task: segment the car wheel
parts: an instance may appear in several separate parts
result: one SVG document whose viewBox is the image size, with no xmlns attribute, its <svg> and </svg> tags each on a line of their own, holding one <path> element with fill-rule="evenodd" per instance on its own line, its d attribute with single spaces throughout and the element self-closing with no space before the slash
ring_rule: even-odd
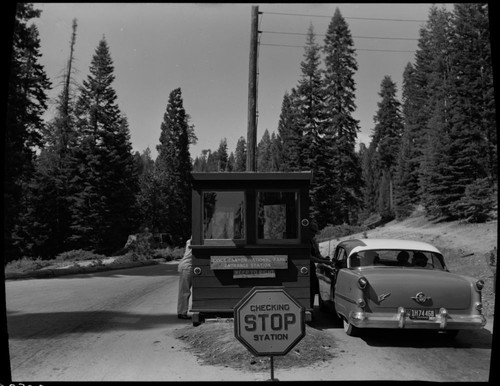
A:
<svg viewBox="0 0 500 386">
<path fill-rule="evenodd" d="M 350 336 L 357 336 L 358 334 L 358 328 L 350 323 L 345 319 L 343 319 L 343 328 L 346 334 Z"/>
</svg>

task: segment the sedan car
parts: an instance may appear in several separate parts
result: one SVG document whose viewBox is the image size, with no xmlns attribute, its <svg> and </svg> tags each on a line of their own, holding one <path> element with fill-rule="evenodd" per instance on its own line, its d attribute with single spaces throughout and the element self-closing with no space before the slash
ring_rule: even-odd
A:
<svg viewBox="0 0 500 386">
<path fill-rule="evenodd" d="M 365 328 L 425 329 L 442 331 L 454 337 L 461 329 L 480 329 L 487 323 L 482 313 L 481 291 L 484 285 L 483 281 L 449 272 L 445 264 L 443 256 L 438 249 L 427 243 L 407 240 L 377 239 L 354 239 L 340 242 L 336 247 L 333 259 L 333 265 L 317 264 L 316 271 L 319 283 L 319 293 L 320 308 L 324 309 L 330 304 L 336 315 L 342 319 L 345 332 L 349 335 L 355 335 Z"/>
</svg>

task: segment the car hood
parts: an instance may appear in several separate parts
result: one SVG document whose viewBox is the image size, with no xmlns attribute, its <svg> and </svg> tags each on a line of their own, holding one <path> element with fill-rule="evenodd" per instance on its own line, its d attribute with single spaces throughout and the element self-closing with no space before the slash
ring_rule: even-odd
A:
<svg viewBox="0 0 500 386">
<path fill-rule="evenodd" d="M 444 271 L 423 269 L 405 268 L 368 268 L 360 272 L 368 281 L 368 299 L 371 308 L 401 307 L 428 307 L 437 308 L 444 307 L 448 309 L 465 309 L 470 306 L 471 298 L 471 282 L 464 277 Z M 428 299 L 423 302 L 419 302 L 415 299 L 420 292 Z"/>
</svg>

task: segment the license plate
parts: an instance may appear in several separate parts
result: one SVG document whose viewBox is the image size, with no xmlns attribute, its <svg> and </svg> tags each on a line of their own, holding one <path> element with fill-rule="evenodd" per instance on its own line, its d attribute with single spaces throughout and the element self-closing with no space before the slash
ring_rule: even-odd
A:
<svg viewBox="0 0 500 386">
<path fill-rule="evenodd" d="M 406 315 L 411 319 L 420 320 L 430 320 L 435 319 L 435 309 L 407 309 L 406 311 Z"/>
</svg>

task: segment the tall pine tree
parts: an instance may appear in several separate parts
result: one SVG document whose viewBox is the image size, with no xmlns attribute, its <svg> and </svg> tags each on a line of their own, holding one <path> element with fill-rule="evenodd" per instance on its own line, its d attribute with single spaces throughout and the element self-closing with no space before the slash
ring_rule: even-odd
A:
<svg viewBox="0 0 500 386">
<path fill-rule="evenodd" d="M 420 189 L 422 201 L 427 213 L 434 216 L 451 216 L 449 205 L 454 201 L 454 183 L 450 173 L 450 161 L 452 156 L 450 152 L 450 118 L 449 114 L 450 102 L 450 66 L 451 36 L 450 23 L 451 13 L 443 8 L 439 9 L 433 5 L 430 11 L 429 19 L 425 27 L 420 31 L 419 49 L 417 53 L 416 69 L 418 76 L 425 88 L 427 94 L 425 103 L 421 109 L 422 118 L 420 122 L 423 139 L 422 148 L 422 156 L 420 166 Z"/>
<path fill-rule="evenodd" d="M 70 199 L 71 171 L 71 147 L 74 141 L 75 134 L 74 121 L 74 94 L 72 86 L 74 82 L 72 78 L 74 58 L 74 47 L 76 39 L 76 20 L 73 20 L 73 31 L 70 46 L 70 55 L 64 71 L 64 79 L 59 97 L 56 103 L 56 113 L 53 119 L 49 121 L 43 133 L 43 147 L 36 161 L 35 172 L 30 184 L 29 203 L 26 208 L 27 212 L 25 227 L 26 253 L 32 256 L 40 256 L 44 258 L 52 258 L 59 253 L 70 249 L 69 241 L 71 236 L 71 203 Z"/>
<path fill-rule="evenodd" d="M 358 68 L 356 62 L 354 45 L 349 28 L 345 20 L 337 7 L 329 25 L 324 42 L 325 64 L 325 74 L 324 78 L 326 115 L 325 145 L 323 153 L 330 159 L 328 174 L 322 183 L 334 187 L 332 194 L 328 194 L 322 208 L 322 212 L 327 214 L 327 220 L 334 224 L 355 222 L 358 211 L 362 205 L 360 161 L 355 151 L 356 140 L 359 129 L 359 123 L 352 116 L 356 108 L 355 103 L 355 86 L 354 75 Z"/>
<path fill-rule="evenodd" d="M 228 157 L 227 144 L 227 140 L 228 139 L 224 138 L 219 142 L 219 147 L 217 151 L 218 161 L 217 171 L 226 171 L 227 169 Z"/>
<path fill-rule="evenodd" d="M 244 137 L 243 136 L 238 139 L 236 146 L 235 153 L 235 164 L 234 171 L 237 172 L 245 171 L 246 169 L 246 159 L 247 155 L 246 150 L 246 141 Z"/>
<path fill-rule="evenodd" d="M 298 136 L 299 170 L 309 170 L 313 172 L 313 179 L 311 183 L 310 192 L 311 205 L 310 210 L 311 214 L 322 228 L 329 220 L 328 215 L 330 211 L 326 210 L 329 204 L 327 198 L 331 193 L 330 176 L 331 166 L 329 158 L 324 155 L 329 146 L 325 132 L 325 91 L 323 87 L 322 78 L 323 73 L 320 67 L 321 62 L 319 45 L 315 41 L 316 37 L 312 24 L 308 28 L 304 53 L 304 58 L 300 65 L 301 69 L 301 76 L 297 88 L 297 95 L 295 104 L 296 116 L 295 126 L 298 128 L 297 132 Z"/>
<path fill-rule="evenodd" d="M 135 197 L 137 190 L 137 178 L 127 120 L 121 113 L 116 101 L 117 97 L 112 85 L 114 78 L 114 69 L 107 42 L 104 37 L 99 43 L 91 62 L 89 75 L 83 82 L 75 109 L 78 134 L 73 155 L 73 161 L 76 166 L 73 178 L 74 188 L 72 211 L 72 224 L 73 234 L 72 239 L 76 248 L 92 249 L 102 253 L 111 253 L 125 245 L 128 235 L 136 228 L 136 214 Z"/>
<path fill-rule="evenodd" d="M 44 126 L 42 116 L 47 107 L 47 97 L 46 92 L 51 86 L 43 67 L 39 62 L 41 56 L 39 35 L 37 27 L 33 24 L 29 24 L 31 20 L 39 17 L 41 12 L 30 3 L 18 3 L 15 16 L 10 63 L 9 86 L 7 102 L 7 110 L 5 126 L 4 165 L 4 249 L 5 262 L 19 258 L 21 254 L 21 248 L 24 242 L 22 234 L 16 234 L 16 228 L 22 227 L 21 222 L 26 213 L 22 213 L 28 205 L 27 199 L 28 195 L 27 187 L 34 171 L 35 149 L 42 146 L 41 137 Z"/>
<path fill-rule="evenodd" d="M 379 202 L 378 212 L 384 217 L 392 217 L 394 209 L 393 200 L 393 178 L 396 168 L 398 154 L 400 149 L 401 137 L 403 130 L 403 125 L 400 108 L 400 103 L 396 98 L 396 86 L 389 76 L 385 76 L 381 84 L 381 89 L 379 93 L 381 100 L 378 104 L 378 110 L 374 118 L 375 124 L 372 142 L 376 150 L 381 170 L 380 171 L 381 180 L 378 192 Z"/>
<path fill-rule="evenodd" d="M 290 93 L 286 92 L 283 98 L 281 111 L 278 126 L 278 134 L 280 145 L 280 156 L 281 162 L 280 171 L 284 171 L 287 172 L 300 170 L 300 146 L 302 138 L 302 134 L 297 124 L 297 116 L 296 105 L 298 96 L 295 88 L 293 88 Z"/>
<path fill-rule="evenodd" d="M 455 5 L 452 22 L 453 28 L 451 60 L 451 74 L 452 92 L 450 114 L 450 148 L 451 162 L 449 170 L 454 182 L 450 205 L 452 214 L 459 218 L 470 217 L 462 199 L 468 187 L 479 184 L 481 180 L 488 179 L 491 186 L 497 182 L 497 149 L 495 112 L 489 26 L 488 22 L 487 5 L 478 3 L 470 4 L 464 3 Z"/>
<path fill-rule="evenodd" d="M 304 50 L 304 58 L 300 65 L 301 69 L 301 76 L 297 88 L 297 97 L 296 106 L 297 120 L 296 124 L 300 127 L 301 136 L 299 150 L 301 156 L 299 166 L 301 170 L 310 169 L 314 169 L 317 164 L 315 158 L 320 149 L 320 142 L 324 135 L 324 114 L 325 110 L 324 101 L 324 91 L 322 83 L 322 72 L 320 68 L 321 59 L 320 56 L 320 47 L 315 41 L 316 36 L 314 31 L 312 23 L 307 32 L 306 44 Z"/>
<path fill-rule="evenodd" d="M 272 148 L 271 137 L 267 128 L 265 130 L 262 137 L 258 144 L 257 149 L 257 170 L 260 172 L 267 172 L 271 171 L 272 167 L 272 152 L 271 154 Z"/>
<path fill-rule="evenodd" d="M 192 167 L 189 149 L 189 130 L 188 117 L 184 109 L 181 88 L 176 88 L 170 93 L 166 110 L 161 127 L 160 143 L 157 147 L 158 155 L 155 166 L 159 187 L 165 200 L 161 203 L 162 207 L 158 214 L 162 215 L 160 232 L 169 234 L 172 243 L 177 246 L 183 246 L 191 233 L 191 197 L 190 174 Z"/>
<path fill-rule="evenodd" d="M 418 146 L 419 134 L 418 116 L 420 104 L 415 96 L 419 94 L 415 79 L 415 70 L 412 64 L 408 63 L 403 74 L 402 107 L 402 115 L 404 128 L 401 141 L 401 145 L 398 157 L 395 175 L 395 192 L 394 196 L 395 204 L 395 214 L 397 218 L 403 218 L 409 216 L 413 210 L 415 205 L 419 203 L 418 184 L 418 180 L 421 150 Z"/>
</svg>

